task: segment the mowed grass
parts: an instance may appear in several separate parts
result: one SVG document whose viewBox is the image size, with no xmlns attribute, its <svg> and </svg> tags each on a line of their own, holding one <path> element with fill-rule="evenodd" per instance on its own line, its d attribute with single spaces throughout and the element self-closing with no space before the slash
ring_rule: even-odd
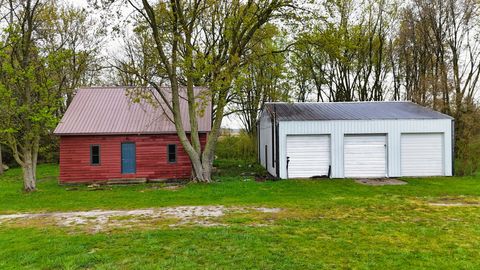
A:
<svg viewBox="0 0 480 270">
<path fill-rule="evenodd" d="M 0 176 L 0 214 L 101 209 L 137 209 L 155 207 L 197 205 L 221 205 L 233 207 L 250 206 L 278 207 L 283 209 L 280 213 L 266 215 L 254 214 L 223 217 L 226 226 L 203 227 L 199 226 L 180 226 L 171 228 L 167 226 L 130 228 L 94 233 L 41 224 L 22 225 L 0 224 L 0 269 L 223 269 L 459 269 L 479 269 L 480 262 L 480 177 L 406 179 L 409 185 L 373 187 L 360 185 L 350 180 L 289 180 L 258 182 L 239 175 L 245 171 L 259 171 L 258 167 L 239 162 L 225 161 L 219 163 L 220 170 L 213 184 L 190 184 L 178 190 L 163 190 L 160 185 L 115 186 L 93 192 L 83 185 L 74 190 L 57 184 L 58 167 L 54 165 L 39 165 L 38 193 L 26 194 L 21 192 L 21 170 L 13 169 Z M 462 206 L 435 206 L 430 203 L 453 203 Z"/>
</svg>

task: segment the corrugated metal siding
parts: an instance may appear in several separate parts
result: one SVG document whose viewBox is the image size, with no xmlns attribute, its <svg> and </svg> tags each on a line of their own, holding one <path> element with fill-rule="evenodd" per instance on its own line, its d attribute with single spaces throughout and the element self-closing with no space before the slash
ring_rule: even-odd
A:
<svg viewBox="0 0 480 270">
<path fill-rule="evenodd" d="M 111 135 L 109 136 L 61 136 L 60 141 L 60 183 L 85 183 L 98 181 L 103 182 L 110 179 L 129 178 L 166 179 L 189 178 L 191 175 L 191 163 L 189 158 L 180 143 L 177 135 L 171 134 L 166 134 L 162 135 L 122 136 Z M 136 145 L 136 173 L 132 174 L 121 174 L 121 144 L 126 142 L 134 142 Z M 100 145 L 100 165 L 90 165 L 90 145 Z M 177 161 L 174 163 L 169 163 L 167 159 L 167 144 L 177 144 Z M 205 145 L 207 134 L 202 134 L 200 138 L 202 145 Z"/>
<path fill-rule="evenodd" d="M 260 122 L 259 129 L 260 127 L 259 146 L 259 151 L 260 163 L 271 175 L 276 176 L 276 171 L 272 164 L 272 160 L 275 156 L 272 156 L 272 149 L 273 145 L 272 138 L 271 133 L 272 135 L 272 126 L 271 119 L 268 113 L 264 111 L 260 118 Z M 265 156 L 265 144 L 267 147 L 267 152 Z M 267 160 L 264 159 L 267 157 Z"/>
<path fill-rule="evenodd" d="M 388 166 L 388 175 L 391 177 L 397 177 L 401 176 L 401 158 L 400 139 L 402 133 L 444 133 L 444 161 L 445 175 L 452 175 L 452 152 L 451 127 L 452 121 L 449 119 L 436 119 L 434 120 L 370 120 L 328 121 L 280 121 L 279 126 L 280 178 L 286 178 L 286 136 L 292 134 L 330 134 L 331 140 L 331 154 L 332 172 L 331 176 L 334 178 L 344 178 L 344 157 L 343 153 L 344 149 L 344 134 L 387 134 L 388 154 L 387 158 Z"/>
<path fill-rule="evenodd" d="M 113 88 L 93 88 L 79 89 L 61 121 L 58 125 L 54 133 L 57 135 L 92 135 L 121 134 L 151 134 L 172 133 L 176 132 L 175 126 L 171 120 L 171 112 L 161 106 L 153 105 L 143 100 L 138 103 L 133 103 L 128 95 L 130 91 L 123 87 L 115 87 Z M 211 130 L 211 106 L 207 104 L 203 113 L 198 115 L 198 123 L 199 131 L 203 132 L 207 132 Z M 188 111 L 188 103 L 183 99 L 181 99 L 181 112 L 183 120 L 183 125 L 186 131 L 190 130 Z M 197 95 L 201 95 L 207 89 L 203 88 L 196 88 Z"/>
</svg>

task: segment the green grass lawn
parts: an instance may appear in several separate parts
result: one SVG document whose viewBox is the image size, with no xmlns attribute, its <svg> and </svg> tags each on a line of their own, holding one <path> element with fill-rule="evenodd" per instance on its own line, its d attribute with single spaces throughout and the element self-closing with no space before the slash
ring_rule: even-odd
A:
<svg viewBox="0 0 480 270">
<path fill-rule="evenodd" d="M 190 184 L 178 190 L 165 190 L 154 184 L 119 186 L 93 191 L 84 186 L 75 189 L 57 184 L 58 167 L 54 165 L 39 165 L 38 193 L 28 194 L 21 193 L 21 171 L 13 168 L 0 177 L 0 214 L 103 209 L 134 209 L 194 205 L 222 205 L 232 207 L 279 207 L 282 212 L 271 214 L 238 214 L 225 216 L 220 221 L 228 226 L 205 227 L 190 225 L 171 227 L 161 224 L 112 230 L 95 233 L 33 222 L 5 223 L 0 225 L 0 269 L 229 269 L 329 269 L 333 268 L 376 269 L 474 269 L 480 268 L 480 177 L 407 179 L 409 185 L 372 187 L 360 185 L 350 180 L 291 180 L 256 182 L 247 177 L 235 176 L 246 170 L 259 171 L 258 167 L 248 168 L 246 164 L 224 161 L 219 163 L 220 168 L 214 184 Z M 434 206 L 429 203 L 465 203 L 463 206 Z"/>
</svg>

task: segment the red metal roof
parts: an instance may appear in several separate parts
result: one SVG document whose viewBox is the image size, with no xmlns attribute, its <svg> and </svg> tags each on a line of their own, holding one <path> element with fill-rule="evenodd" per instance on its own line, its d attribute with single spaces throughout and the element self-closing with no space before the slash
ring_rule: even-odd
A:
<svg viewBox="0 0 480 270">
<path fill-rule="evenodd" d="M 72 102 L 54 132 L 57 135 L 95 135 L 100 134 L 104 135 L 113 134 L 152 134 L 171 133 L 176 132 L 175 126 L 171 120 L 171 114 L 165 106 L 158 106 L 159 102 L 149 102 L 144 99 L 137 103 L 132 101 L 131 95 L 132 91 L 139 91 L 146 94 L 153 93 L 158 97 L 152 89 L 146 89 L 142 90 L 124 87 L 95 87 L 78 89 L 76 94 Z M 202 107 L 201 106 L 202 101 L 199 96 L 206 93 L 207 88 L 195 88 L 196 95 L 199 99 L 199 105 L 202 109 L 202 113 L 198 113 L 198 122 L 199 132 L 207 132 L 211 130 L 211 106 L 208 98 L 205 99 L 206 105 Z M 184 128 L 188 132 L 190 128 L 188 113 L 188 105 L 185 99 L 181 99 L 181 110 Z M 166 94 L 169 92 L 169 88 L 164 88 Z"/>
</svg>

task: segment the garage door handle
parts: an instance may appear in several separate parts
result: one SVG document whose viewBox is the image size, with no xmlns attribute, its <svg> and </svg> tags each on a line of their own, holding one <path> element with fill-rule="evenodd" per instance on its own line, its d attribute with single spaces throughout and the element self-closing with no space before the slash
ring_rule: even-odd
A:
<svg viewBox="0 0 480 270">
<path fill-rule="evenodd" d="M 287 156 L 286 168 L 287 178 L 288 180 L 289 176 L 288 170 L 290 159 L 291 158 Z"/>
</svg>

